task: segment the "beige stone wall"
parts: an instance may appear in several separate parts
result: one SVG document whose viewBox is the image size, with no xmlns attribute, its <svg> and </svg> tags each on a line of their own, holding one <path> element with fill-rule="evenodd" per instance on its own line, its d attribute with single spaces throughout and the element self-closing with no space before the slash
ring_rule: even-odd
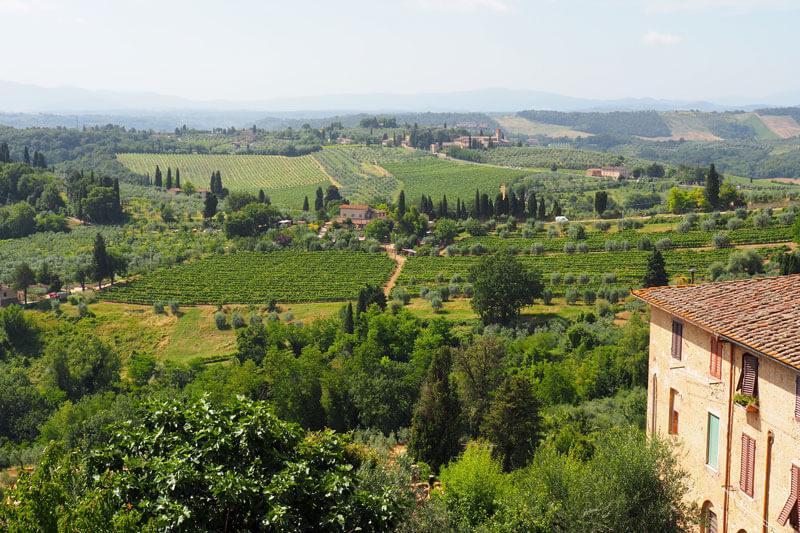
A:
<svg viewBox="0 0 800 533">
<path fill-rule="evenodd" d="M 672 442 L 676 448 L 681 465 L 691 473 L 693 481 L 688 496 L 700 506 L 709 501 L 718 518 L 718 530 L 722 532 L 725 471 L 727 453 L 728 403 L 731 386 L 735 389 L 741 371 L 743 348 L 724 342 L 721 380 L 709 373 L 710 362 L 711 334 L 684 321 L 681 361 L 671 357 L 672 315 L 653 307 L 651 317 L 647 431 L 653 431 Z M 800 465 L 800 422 L 794 419 L 795 379 L 799 372 L 771 359 L 759 357 L 759 411 L 751 414 L 738 405 L 733 405 L 730 447 L 730 462 L 728 531 L 735 533 L 742 529 L 748 532 L 762 531 L 762 519 L 765 490 L 767 435 L 770 429 L 774 434 L 770 479 L 768 520 L 771 531 L 793 531 L 788 527 L 778 526 L 777 518 L 788 497 L 792 461 Z M 742 432 L 757 440 L 753 499 L 739 490 L 741 447 Z M 706 465 L 708 413 L 712 413 L 720 418 L 719 459 L 716 468 Z M 670 411 L 670 389 L 677 391 L 679 419 L 677 436 L 669 435 Z M 732 360 L 734 369 L 732 383 L 730 376 Z"/>
</svg>

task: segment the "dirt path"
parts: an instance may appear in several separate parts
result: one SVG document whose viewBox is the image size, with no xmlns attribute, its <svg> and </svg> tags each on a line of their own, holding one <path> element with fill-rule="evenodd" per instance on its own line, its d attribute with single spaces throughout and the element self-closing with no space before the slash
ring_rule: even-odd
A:
<svg viewBox="0 0 800 533">
<path fill-rule="evenodd" d="M 314 160 L 318 165 L 320 169 L 328 178 L 331 183 L 338 188 L 342 188 L 343 186 L 328 173 L 324 167 L 315 157 Z"/>
<path fill-rule="evenodd" d="M 402 255 L 397 255 L 393 258 L 397 263 L 397 267 L 384 288 L 384 295 L 388 298 L 392 289 L 396 286 L 396 282 L 402 271 L 403 266 L 406 260 L 406 257 Z M 386 253 L 391 253 L 389 247 L 387 246 L 383 248 L 388 252 Z"/>
</svg>

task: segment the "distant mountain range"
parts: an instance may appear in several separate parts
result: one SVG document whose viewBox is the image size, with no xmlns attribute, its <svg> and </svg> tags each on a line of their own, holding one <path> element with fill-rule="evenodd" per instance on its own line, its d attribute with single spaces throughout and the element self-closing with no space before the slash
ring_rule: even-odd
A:
<svg viewBox="0 0 800 533">
<path fill-rule="evenodd" d="M 724 102 L 669 100 L 649 98 L 627 98 L 608 100 L 579 98 L 538 91 L 495 88 L 441 93 L 400 94 L 383 93 L 363 94 L 337 94 L 321 96 L 303 96 L 244 101 L 212 100 L 202 101 L 147 92 L 128 92 L 96 91 L 73 87 L 49 88 L 0 80 L 0 111 L 9 112 L 71 114 L 126 114 L 130 112 L 201 111 L 258 111 L 271 114 L 279 113 L 313 119 L 321 113 L 330 115 L 345 112 L 511 112 L 523 109 L 543 109 L 559 111 L 614 111 L 695 109 L 702 111 L 720 111 L 734 109 L 750 110 L 770 106 L 788 106 L 800 104 L 800 91 L 780 93 L 754 101 L 743 98 L 726 98 Z"/>
</svg>

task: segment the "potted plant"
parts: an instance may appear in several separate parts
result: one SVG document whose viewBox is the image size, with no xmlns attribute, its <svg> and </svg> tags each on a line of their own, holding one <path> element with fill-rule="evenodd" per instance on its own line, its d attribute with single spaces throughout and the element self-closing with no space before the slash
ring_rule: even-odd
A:
<svg viewBox="0 0 800 533">
<path fill-rule="evenodd" d="M 748 412 L 754 412 L 758 411 L 758 400 L 755 396 L 736 393 L 733 399 L 734 402 L 745 407 Z"/>
</svg>

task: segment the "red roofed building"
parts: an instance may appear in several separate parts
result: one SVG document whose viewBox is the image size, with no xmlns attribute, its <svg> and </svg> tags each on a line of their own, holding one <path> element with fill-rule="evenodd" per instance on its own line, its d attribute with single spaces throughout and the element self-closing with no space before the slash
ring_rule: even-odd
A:
<svg viewBox="0 0 800 533">
<path fill-rule="evenodd" d="M 365 205 L 342 205 L 340 208 L 340 217 L 339 221 L 342 222 L 347 218 L 351 219 L 352 223 L 357 226 L 363 226 L 365 225 L 374 219 L 385 219 L 387 216 L 387 212 L 383 210 L 378 210 Z"/>
<path fill-rule="evenodd" d="M 704 531 L 798 531 L 800 525 L 800 322 L 800 275 L 759 278 L 695 285 L 656 287 L 632 291 L 634 296 L 651 305 L 647 419 L 647 434 L 663 436 L 674 444 L 680 465 L 691 474 L 689 497 L 701 507 L 707 521 Z"/>
</svg>

